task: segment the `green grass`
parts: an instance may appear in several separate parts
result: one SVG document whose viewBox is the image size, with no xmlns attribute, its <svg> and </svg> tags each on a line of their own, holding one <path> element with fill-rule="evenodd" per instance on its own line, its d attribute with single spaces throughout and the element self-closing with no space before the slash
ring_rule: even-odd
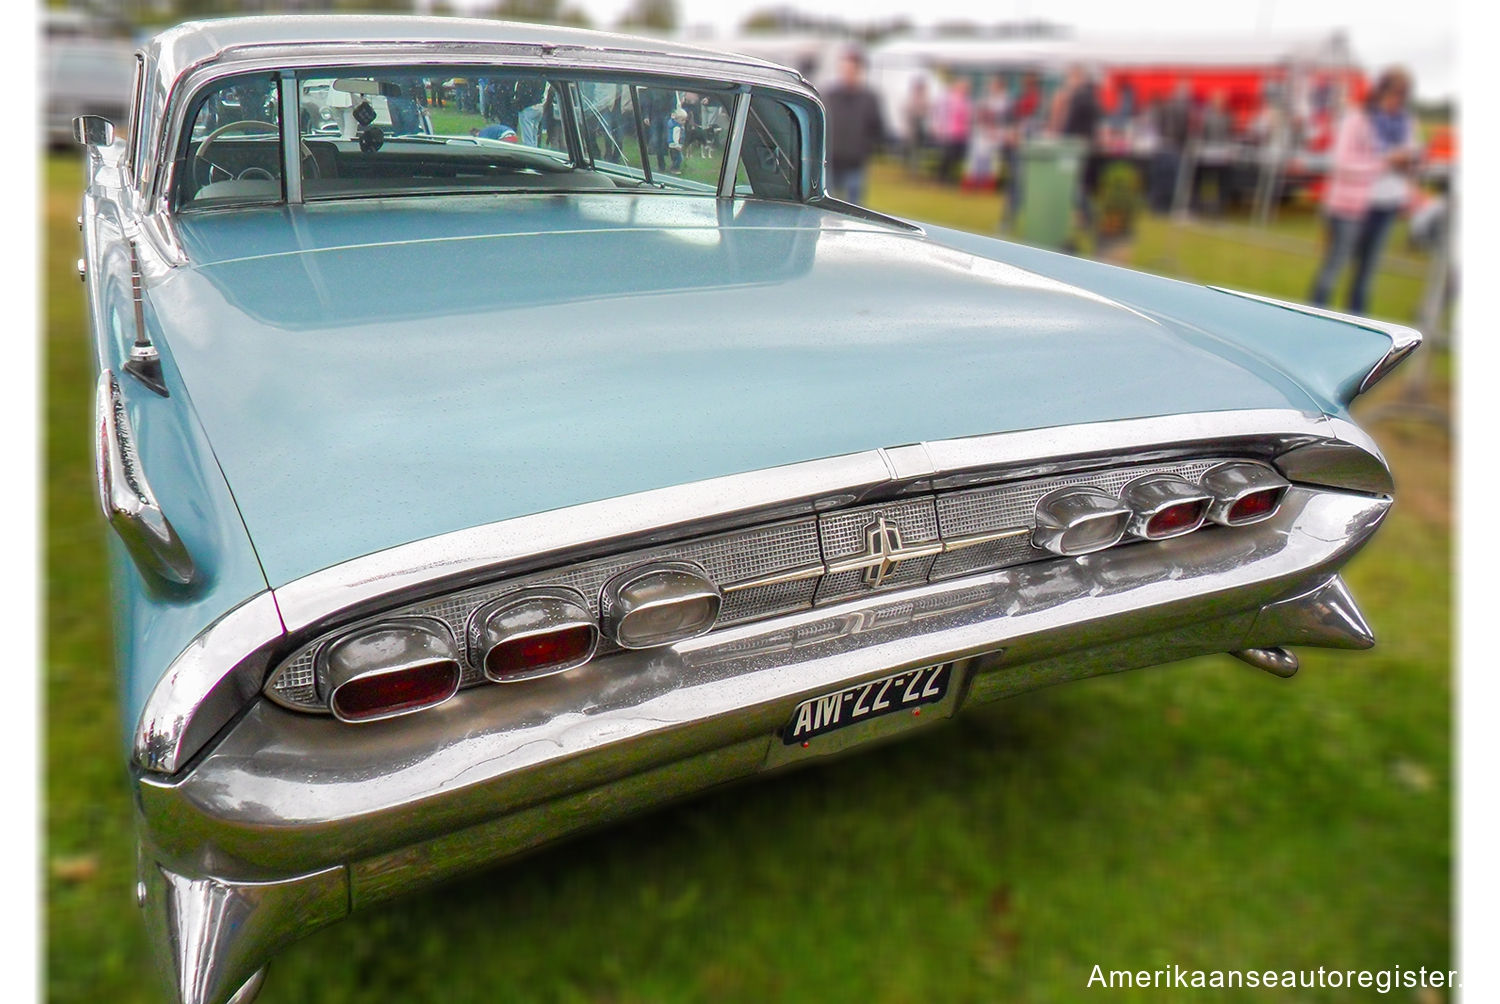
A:
<svg viewBox="0 0 1500 1004">
<path fill-rule="evenodd" d="M 1283 682 L 1220 656 L 1041 691 L 977 710 L 924 736 L 824 766 L 707 795 L 445 887 L 364 913 L 294 945 L 273 964 L 263 1001 L 927 1001 L 1062 1001 L 1083 998 L 1091 966 L 1245 968 L 1446 967 L 1451 956 L 1450 440 L 1437 428 L 1392 421 L 1373 426 L 1399 477 L 1401 499 L 1381 534 L 1348 574 L 1382 642 L 1372 653 L 1305 652 L 1303 673 Z M 80 173 L 72 157 L 46 163 L 47 633 L 47 988 L 51 1001 L 154 1001 L 145 940 L 134 904 L 129 798 L 116 737 L 102 534 L 94 509 L 87 432 L 91 385 L 80 286 L 72 273 Z M 1298 297 L 1314 263 L 1304 254 L 1265 252 L 1147 220 L 1133 254 L 1201 280 Z M 996 199 L 898 185 L 899 174 L 880 168 L 870 198 L 879 208 L 986 231 L 998 216 Z M 1416 292 L 1397 276 L 1382 276 L 1376 306 L 1392 316 L 1410 316 Z M 1223 993 L 1225 1000 L 1340 1000 L 1343 993 L 1319 991 Z M 1447 407 L 1446 364 L 1427 395 Z M 1158 1000 L 1150 990 L 1106 999 Z"/>
<path fill-rule="evenodd" d="M 489 124 L 480 114 L 432 109 L 429 112 L 435 135 L 466 136 L 473 129 L 479 129 Z M 711 185 L 717 185 L 722 164 L 722 150 L 718 150 L 713 158 L 695 156 L 684 159 L 681 177 Z M 623 141 L 630 166 L 639 168 L 639 146 L 633 137 L 626 137 Z M 651 165 L 654 173 L 657 166 L 654 156 Z M 670 158 L 666 162 L 670 167 Z"/>
</svg>

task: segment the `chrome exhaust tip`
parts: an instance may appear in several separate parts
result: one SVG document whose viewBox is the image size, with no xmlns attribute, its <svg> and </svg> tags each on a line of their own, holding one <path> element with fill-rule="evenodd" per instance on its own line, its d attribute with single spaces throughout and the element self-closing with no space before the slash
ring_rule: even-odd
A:
<svg viewBox="0 0 1500 1004">
<path fill-rule="evenodd" d="M 1298 658 L 1294 653 L 1283 647 L 1250 648 L 1232 651 L 1229 654 L 1240 660 L 1281 678 L 1290 678 L 1298 672 L 1300 665 Z"/>
</svg>

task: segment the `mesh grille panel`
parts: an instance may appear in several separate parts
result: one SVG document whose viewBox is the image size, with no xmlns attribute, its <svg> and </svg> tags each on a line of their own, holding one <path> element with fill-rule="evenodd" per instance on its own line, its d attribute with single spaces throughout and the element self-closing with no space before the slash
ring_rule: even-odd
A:
<svg viewBox="0 0 1500 1004">
<path fill-rule="evenodd" d="M 505 594 L 536 587 L 569 587 L 580 593 L 591 614 L 599 616 L 599 596 L 606 581 L 621 572 L 649 561 L 676 560 L 697 563 L 719 587 L 871 556 L 869 529 L 882 517 L 898 536 L 896 556 L 878 586 L 868 585 L 863 568 L 725 592 L 718 624 L 728 626 L 860 596 L 1054 557 L 1030 544 L 1037 500 L 1063 485 L 1093 485 L 1116 495 L 1126 482 L 1147 473 L 1172 472 L 1193 480 L 1226 458 L 1129 465 L 1069 475 L 997 484 L 881 503 L 742 529 L 663 546 L 651 547 L 505 580 L 393 609 L 372 620 L 408 615 L 435 617 L 447 623 L 458 640 L 467 637 L 468 622 L 478 608 Z M 274 674 L 266 691 L 281 704 L 312 710 L 324 710 L 317 697 L 315 655 L 323 638 L 296 649 Z M 922 557 L 901 558 L 899 552 L 917 545 L 1021 528 L 1029 532 Z M 483 682 L 482 671 L 462 653 L 463 687 Z M 619 651 L 608 638 L 600 638 L 600 656 Z M 796 645 L 808 642 L 798 634 Z"/>
</svg>

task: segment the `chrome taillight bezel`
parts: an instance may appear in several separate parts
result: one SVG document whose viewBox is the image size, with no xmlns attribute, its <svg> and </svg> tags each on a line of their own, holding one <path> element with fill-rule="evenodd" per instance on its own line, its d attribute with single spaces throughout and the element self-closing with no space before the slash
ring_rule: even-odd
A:
<svg viewBox="0 0 1500 1004">
<path fill-rule="evenodd" d="M 1152 473 L 1135 479 L 1127 483 L 1121 490 L 1120 501 L 1132 511 L 1127 532 L 1132 536 L 1147 540 L 1162 540 L 1184 535 L 1199 529 L 1207 518 L 1208 510 L 1213 502 L 1213 495 L 1179 475 L 1167 473 Z M 1196 521 L 1165 533 L 1151 531 L 1151 523 L 1160 514 L 1179 505 L 1197 505 L 1201 508 Z"/>
<path fill-rule="evenodd" d="M 1230 461 L 1211 468 L 1199 478 L 1199 485 L 1213 496 L 1214 500 L 1209 508 L 1208 519 L 1216 524 L 1233 527 L 1251 525 L 1271 518 L 1278 512 L 1291 483 L 1267 465 L 1244 461 Z M 1235 520 L 1230 515 L 1236 504 L 1251 494 L 1272 490 L 1281 492 L 1270 509 L 1251 518 Z"/>
<path fill-rule="evenodd" d="M 487 680 L 496 683 L 513 683 L 556 675 L 579 667 L 592 660 L 598 649 L 600 633 L 598 624 L 581 593 L 564 587 L 527 590 L 500 597 L 478 608 L 470 619 L 467 634 L 470 663 L 479 668 Z M 493 671 L 488 661 L 496 646 L 575 629 L 587 629 L 592 636 L 586 652 L 577 658 L 521 672 L 499 673 Z"/>
<path fill-rule="evenodd" d="M 607 582 L 600 592 L 600 624 L 605 635 L 621 648 L 633 650 L 660 647 L 708 634 L 716 625 L 723 600 L 722 590 L 699 565 L 688 562 L 665 561 L 649 563 L 625 570 Z M 629 623 L 643 614 L 670 605 L 706 602 L 711 614 L 691 631 L 653 637 L 632 636 Z"/>
<path fill-rule="evenodd" d="M 463 663 L 448 625 L 441 620 L 427 617 L 402 617 L 387 619 L 364 625 L 332 639 L 318 651 L 316 676 L 318 692 L 330 713 L 342 723 L 361 724 L 386 720 L 431 709 L 451 699 L 460 689 L 463 675 Z M 352 717 L 339 709 L 338 694 L 344 687 L 376 677 L 412 671 L 427 665 L 441 666 L 451 678 L 451 686 L 445 687 L 441 697 L 421 704 L 398 708 L 379 714 Z M 372 653 L 361 654 L 347 651 L 354 643 L 380 633 L 387 634 L 392 642 L 404 643 L 388 656 Z"/>
<path fill-rule="evenodd" d="M 1062 556 L 1076 556 L 1103 550 L 1118 543 L 1127 531 L 1131 511 L 1113 495 L 1099 488 L 1085 485 L 1060 487 L 1039 499 L 1036 506 L 1036 523 L 1032 537 L 1034 546 Z M 1067 538 L 1090 524 L 1102 520 L 1114 520 L 1118 525 L 1112 536 L 1094 541 L 1085 546 L 1070 545 Z"/>
</svg>

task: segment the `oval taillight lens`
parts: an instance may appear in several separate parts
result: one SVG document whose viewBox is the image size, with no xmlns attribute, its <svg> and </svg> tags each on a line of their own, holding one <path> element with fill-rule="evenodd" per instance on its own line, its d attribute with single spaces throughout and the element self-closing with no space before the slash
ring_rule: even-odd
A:
<svg viewBox="0 0 1500 1004">
<path fill-rule="evenodd" d="M 347 722 L 371 721 L 420 710 L 444 702 L 456 692 L 461 677 L 457 663 L 449 659 L 434 662 L 354 679 L 337 688 L 332 695 L 330 706 L 336 717 Z"/>
<path fill-rule="evenodd" d="M 580 625 L 546 633 L 497 643 L 488 652 L 484 661 L 485 675 L 494 680 L 514 679 L 524 675 L 529 677 L 573 667 L 589 657 L 597 643 L 597 630 L 591 625 Z"/>
<path fill-rule="evenodd" d="M 1192 531 L 1202 524 L 1206 515 L 1210 500 L 1204 499 L 1171 505 L 1155 513 L 1146 523 L 1146 537 L 1153 539 L 1171 537 Z"/>
<path fill-rule="evenodd" d="M 599 637 L 598 624 L 579 593 L 563 587 L 506 595 L 477 610 L 469 629 L 470 659 L 482 666 L 486 678 L 493 682 L 508 683 L 560 673 L 587 663 L 595 654 Z"/>
<path fill-rule="evenodd" d="M 1227 519 L 1231 524 L 1240 525 L 1268 518 L 1275 513 L 1285 492 L 1285 488 L 1278 487 L 1256 491 L 1245 495 L 1228 508 Z"/>
<path fill-rule="evenodd" d="M 1204 473 L 1199 484 L 1215 497 L 1207 515 L 1210 520 L 1228 526 L 1242 526 L 1270 518 L 1279 508 L 1290 486 L 1288 481 L 1266 465 L 1252 462 L 1229 462 L 1217 466 Z"/>
<path fill-rule="evenodd" d="M 331 643 L 319 658 L 318 686 L 335 718 L 349 723 L 368 722 L 423 710 L 449 700 L 460 687 L 462 670 L 452 635 L 444 622 L 416 617 L 390 620 L 357 629 Z"/>
</svg>

